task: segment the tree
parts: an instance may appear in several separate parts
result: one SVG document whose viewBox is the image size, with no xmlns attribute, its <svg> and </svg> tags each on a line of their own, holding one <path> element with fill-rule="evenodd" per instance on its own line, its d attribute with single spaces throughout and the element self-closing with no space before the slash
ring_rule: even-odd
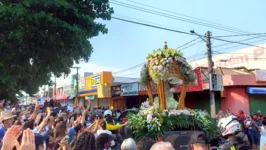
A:
<svg viewBox="0 0 266 150">
<path fill-rule="evenodd" d="M 1 53 L 0 58 L 0 97 L 5 98 L 11 93 L 17 93 L 20 89 L 31 95 L 37 92 L 39 86 L 50 83 L 51 74 L 58 76 L 70 73 L 70 67 L 76 62 L 77 64 L 81 60 L 88 61 L 93 50 L 92 46 L 89 39 L 96 36 L 100 33 L 106 34 L 107 30 L 104 24 L 97 22 L 98 19 L 106 20 L 110 20 L 113 10 L 109 5 L 109 0 L 2 0 L 0 3 L 0 49 Z"/>
</svg>

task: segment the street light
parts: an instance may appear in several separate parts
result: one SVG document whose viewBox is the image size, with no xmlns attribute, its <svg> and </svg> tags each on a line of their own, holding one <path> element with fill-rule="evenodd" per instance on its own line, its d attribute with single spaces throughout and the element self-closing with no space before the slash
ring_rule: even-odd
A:
<svg viewBox="0 0 266 150">
<path fill-rule="evenodd" d="M 190 33 L 194 34 L 201 38 L 203 41 L 208 42 L 202 37 L 206 37 L 201 35 L 200 35 L 193 30 L 190 30 Z"/>
</svg>

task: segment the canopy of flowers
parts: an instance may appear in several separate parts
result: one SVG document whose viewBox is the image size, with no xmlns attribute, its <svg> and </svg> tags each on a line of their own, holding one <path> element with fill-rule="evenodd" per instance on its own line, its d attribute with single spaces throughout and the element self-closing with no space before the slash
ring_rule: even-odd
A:
<svg viewBox="0 0 266 150">
<path fill-rule="evenodd" d="M 177 61 L 180 65 L 179 71 L 184 77 L 186 81 L 190 82 L 194 82 L 196 78 L 196 76 L 190 65 L 187 63 L 185 58 L 183 57 L 181 52 L 174 49 L 167 48 L 165 49 L 161 49 L 155 50 L 146 57 L 146 63 L 143 67 L 141 73 L 140 83 L 145 85 L 148 81 L 150 76 L 153 81 L 155 82 L 166 81 L 168 78 L 169 70 L 173 61 Z M 149 67 L 153 69 L 149 70 Z"/>
<path fill-rule="evenodd" d="M 161 110 L 149 105 L 148 101 L 143 103 L 140 110 L 138 114 L 131 114 L 127 115 L 129 126 L 132 130 L 134 138 L 138 140 L 144 137 L 148 137 L 152 138 L 156 140 L 163 135 L 165 131 L 190 130 L 198 130 L 205 131 L 210 139 L 216 138 L 217 134 L 216 125 L 210 119 L 207 115 L 202 115 L 199 111 L 187 109 L 181 110 L 172 109 L 168 110 Z"/>
</svg>

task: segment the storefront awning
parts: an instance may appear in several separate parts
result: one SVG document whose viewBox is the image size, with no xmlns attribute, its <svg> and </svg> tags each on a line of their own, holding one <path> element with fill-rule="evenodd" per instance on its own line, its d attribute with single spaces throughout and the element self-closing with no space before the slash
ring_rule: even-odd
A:
<svg viewBox="0 0 266 150">
<path fill-rule="evenodd" d="M 264 87 L 248 87 L 247 89 L 247 93 L 250 94 L 266 94 L 266 88 Z"/>
<path fill-rule="evenodd" d="M 82 91 L 77 94 L 79 94 L 79 98 L 80 97 L 90 96 L 97 95 L 97 89 L 92 89 L 94 90 L 90 90 Z"/>
</svg>

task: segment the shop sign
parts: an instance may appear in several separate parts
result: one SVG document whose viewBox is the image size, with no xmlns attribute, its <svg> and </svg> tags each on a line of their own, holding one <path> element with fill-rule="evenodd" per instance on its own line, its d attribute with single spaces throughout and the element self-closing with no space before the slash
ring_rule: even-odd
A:
<svg viewBox="0 0 266 150">
<path fill-rule="evenodd" d="M 119 96 L 121 95 L 121 86 L 119 85 L 117 86 L 111 86 L 111 93 L 112 97 Z"/>
<path fill-rule="evenodd" d="M 223 79 L 222 75 L 214 74 L 210 74 L 209 77 L 209 89 L 212 91 L 224 91 L 223 80 Z"/>
<path fill-rule="evenodd" d="M 94 100 L 95 98 L 95 96 L 85 96 L 85 100 Z"/>
<path fill-rule="evenodd" d="M 134 82 L 136 83 L 125 84 L 121 85 L 121 92 L 122 90 L 121 95 L 122 96 L 131 96 L 138 95 L 138 84 L 139 86 L 138 82 Z"/>
<path fill-rule="evenodd" d="M 256 70 L 256 74 L 255 72 L 256 77 L 256 81 L 259 82 L 266 82 L 266 70 Z"/>
<path fill-rule="evenodd" d="M 248 87 L 247 89 L 247 93 L 252 94 L 266 94 L 266 88 L 260 87 Z"/>
<path fill-rule="evenodd" d="M 195 84 L 190 86 L 190 84 L 187 88 L 187 92 L 201 91 L 203 90 L 203 86 L 201 74 L 201 70 L 200 69 L 196 69 L 194 72 L 195 72 L 197 78 L 196 79 Z M 179 93 L 181 92 L 182 86 L 183 85 L 179 85 L 174 88 L 174 92 Z"/>
<path fill-rule="evenodd" d="M 148 93 L 146 86 L 147 85 L 141 85 L 139 82 L 139 88 L 138 95 L 147 95 Z M 157 84 L 153 82 L 150 82 L 150 83 L 152 90 L 152 94 L 156 94 L 157 92 Z"/>
<path fill-rule="evenodd" d="M 264 43 L 264 45 L 260 45 L 261 48 L 256 47 L 252 47 L 246 48 L 239 50 L 221 54 L 213 56 L 212 58 L 214 63 L 214 68 L 218 68 L 221 67 L 226 68 L 245 67 L 248 69 L 252 69 L 256 68 L 261 69 L 265 69 L 264 61 L 261 61 L 261 58 L 265 58 L 266 56 L 266 52 L 264 48 L 262 48 L 266 46 Z M 190 62 L 190 65 L 193 67 L 191 68 L 204 67 L 208 67 L 208 63 L 207 59 L 201 59 L 196 61 Z"/>
<path fill-rule="evenodd" d="M 91 89 L 96 89 L 99 84 L 100 84 L 100 80 L 101 76 L 100 74 L 92 76 L 91 75 L 90 81 Z"/>
</svg>

